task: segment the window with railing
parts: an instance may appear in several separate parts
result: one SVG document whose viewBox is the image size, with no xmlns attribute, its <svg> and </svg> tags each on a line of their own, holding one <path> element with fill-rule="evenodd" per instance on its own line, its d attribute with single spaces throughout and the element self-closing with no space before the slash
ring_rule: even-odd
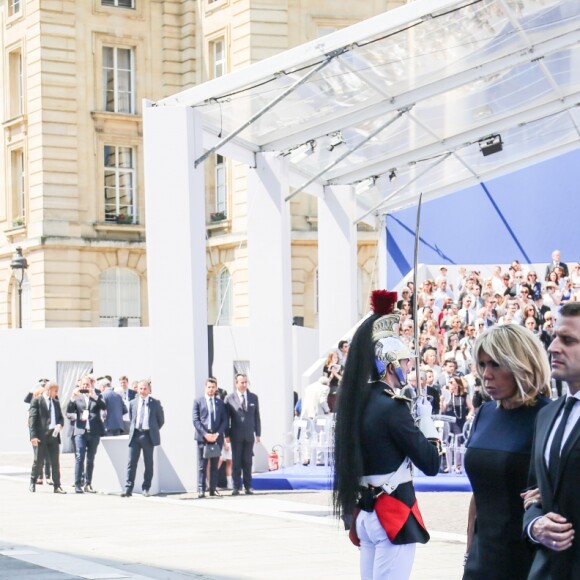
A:
<svg viewBox="0 0 580 580">
<path fill-rule="evenodd" d="M 114 145 L 104 145 L 104 210 L 106 222 L 123 223 L 137 223 L 137 217 L 135 197 L 135 177 L 136 173 L 135 164 L 135 153 L 134 148 Z"/>
<path fill-rule="evenodd" d="M 104 100 L 103 107 L 105 111 L 132 114 L 135 112 L 134 77 L 134 57 L 133 50 L 128 48 L 104 46 L 103 49 L 103 84 Z"/>
<path fill-rule="evenodd" d="M 141 302 L 140 279 L 138 274 L 126 268 L 111 268 L 101 273 L 99 280 L 99 319 L 101 327 L 120 327 L 124 326 L 135 327 L 141 326 Z"/>
</svg>

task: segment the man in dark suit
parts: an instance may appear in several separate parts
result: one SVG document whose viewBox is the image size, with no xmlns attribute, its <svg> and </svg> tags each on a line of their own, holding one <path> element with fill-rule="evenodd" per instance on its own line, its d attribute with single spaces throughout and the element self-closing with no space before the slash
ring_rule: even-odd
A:
<svg viewBox="0 0 580 580">
<path fill-rule="evenodd" d="M 35 492 L 38 472 L 42 473 L 42 466 L 46 456 L 50 463 L 54 488 L 54 493 L 65 494 L 61 486 L 60 477 L 59 456 L 60 432 L 64 424 L 64 419 L 57 396 L 59 386 L 55 383 L 50 381 L 44 384 L 44 392 L 39 396 L 32 399 L 29 409 L 29 426 L 31 442 L 34 448 L 34 459 L 31 472 L 30 492 Z"/>
<path fill-rule="evenodd" d="M 73 390 L 72 396 L 67 408 L 67 414 L 72 415 L 75 422 L 74 430 L 75 448 L 75 493 L 96 493 L 91 484 L 94 466 L 94 460 L 100 440 L 104 434 L 104 430 L 101 412 L 106 410 L 106 403 L 100 393 L 95 389 L 92 377 L 86 376 L 81 379 L 81 385 Z"/>
<path fill-rule="evenodd" d="M 102 379 L 99 383 L 99 388 L 101 391 L 107 408 L 104 422 L 105 436 L 118 436 L 124 433 L 124 422 L 123 417 L 128 411 L 121 395 L 115 392 L 109 379 Z"/>
<path fill-rule="evenodd" d="M 539 487 L 541 498 L 526 509 L 524 516 L 524 531 L 528 538 L 538 546 L 529 577 L 530 580 L 557 580 L 567 578 L 580 578 L 580 539 L 573 536 L 580 521 L 580 494 L 577 489 L 580 478 L 580 378 L 580 302 L 570 302 L 561 308 L 554 332 L 554 339 L 548 349 L 551 355 L 552 377 L 567 382 L 569 394 L 541 410 L 537 416 L 530 471 L 530 485 Z"/>
<path fill-rule="evenodd" d="M 248 380 L 246 375 L 239 373 L 235 375 L 235 391 L 227 396 L 225 402 L 229 419 L 229 427 L 226 431 L 226 444 L 231 442 L 232 452 L 232 471 L 234 488 L 232 495 L 239 495 L 242 483 L 242 475 L 245 493 L 249 495 L 254 494 L 251 487 L 252 475 L 252 462 L 254 442 L 259 442 L 261 434 L 261 424 L 258 397 L 247 390 Z"/>
<path fill-rule="evenodd" d="M 122 497 L 131 497 L 134 485 L 138 462 L 142 451 L 145 469 L 142 490 L 144 497 L 149 497 L 154 470 L 154 462 L 153 455 L 154 447 L 160 445 L 160 430 L 164 424 L 164 412 L 160 401 L 150 396 L 151 390 L 150 381 L 141 379 L 138 384 L 138 396 L 130 402 L 129 415 L 130 424 L 129 439 L 129 456 L 126 487 Z"/>
<path fill-rule="evenodd" d="M 544 279 L 547 280 L 550 273 L 558 267 L 562 268 L 562 275 L 568 278 L 569 274 L 569 270 L 566 263 L 560 261 L 561 253 L 560 255 L 560 250 L 554 250 L 552 253 L 552 260 L 546 267 Z"/>
<path fill-rule="evenodd" d="M 193 423 L 195 430 L 195 438 L 198 444 L 198 498 L 205 498 L 207 465 L 210 464 L 209 487 L 209 496 L 221 496 L 217 490 L 218 468 L 219 456 L 204 459 L 204 449 L 208 443 L 217 443 L 221 450 L 224 440 L 224 435 L 228 422 L 228 416 L 224 402 L 216 396 L 217 392 L 217 381 L 213 378 L 207 378 L 205 386 L 205 396 L 195 399 L 193 407 Z"/>
</svg>

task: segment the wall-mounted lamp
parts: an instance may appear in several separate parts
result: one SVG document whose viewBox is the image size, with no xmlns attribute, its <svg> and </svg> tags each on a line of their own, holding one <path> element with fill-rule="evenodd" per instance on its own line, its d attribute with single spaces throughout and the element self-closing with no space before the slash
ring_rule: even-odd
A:
<svg viewBox="0 0 580 580">
<path fill-rule="evenodd" d="M 496 134 L 480 141 L 479 143 L 480 150 L 484 157 L 501 151 L 503 150 L 503 144 L 501 136 L 502 135 Z"/>
</svg>

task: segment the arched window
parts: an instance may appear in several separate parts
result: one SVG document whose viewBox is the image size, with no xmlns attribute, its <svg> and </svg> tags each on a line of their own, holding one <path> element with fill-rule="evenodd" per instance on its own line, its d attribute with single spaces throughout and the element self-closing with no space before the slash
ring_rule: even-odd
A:
<svg viewBox="0 0 580 580">
<path fill-rule="evenodd" d="M 139 275 L 126 268 L 111 268 L 101 273 L 99 281 L 99 308 L 100 326 L 135 326 L 141 326 L 140 281 Z"/>
<path fill-rule="evenodd" d="M 231 287 L 231 276 L 229 270 L 225 267 L 216 275 L 216 300 L 217 308 L 216 325 L 227 325 L 231 324 L 231 304 L 232 300 Z"/>
</svg>

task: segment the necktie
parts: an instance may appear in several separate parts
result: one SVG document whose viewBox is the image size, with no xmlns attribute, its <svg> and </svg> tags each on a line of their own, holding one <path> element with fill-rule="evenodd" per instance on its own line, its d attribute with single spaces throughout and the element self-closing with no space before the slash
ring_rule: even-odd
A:
<svg viewBox="0 0 580 580">
<path fill-rule="evenodd" d="M 215 406 L 214 399 L 212 396 L 210 399 L 210 429 L 213 429 L 213 427 L 215 423 Z"/>
<path fill-rule="evenodd" d="M 466 309 L 465 322 L 466 327 L 469 323 L 469 311 L 470 310 Z"/>
<path fill-rule="evenodd" d="M 242 394 L 242 410 L 245 412 L 247 409 L 246 403 L 246 399 L 245 394 Z"/>
<path fill-rule="evenodd" d="M 138 422 L 138 429 L 141 430 L 143 426 L 144 416 L 145 412 L 145 408 L 146 402 L 142 399 L 141 401 L 141 405 Z"/>
<path fill-rule="evenodd" d="M 568 397 L 565 404 L 561 420 L 553 439 L 549 455 L 549 472 L 552 483 L 555 484 L 557 478 L 560 459 L 560 453 L 564 432 L 572 409 L 579 400 L 575 397 Z"/>
</svg>

